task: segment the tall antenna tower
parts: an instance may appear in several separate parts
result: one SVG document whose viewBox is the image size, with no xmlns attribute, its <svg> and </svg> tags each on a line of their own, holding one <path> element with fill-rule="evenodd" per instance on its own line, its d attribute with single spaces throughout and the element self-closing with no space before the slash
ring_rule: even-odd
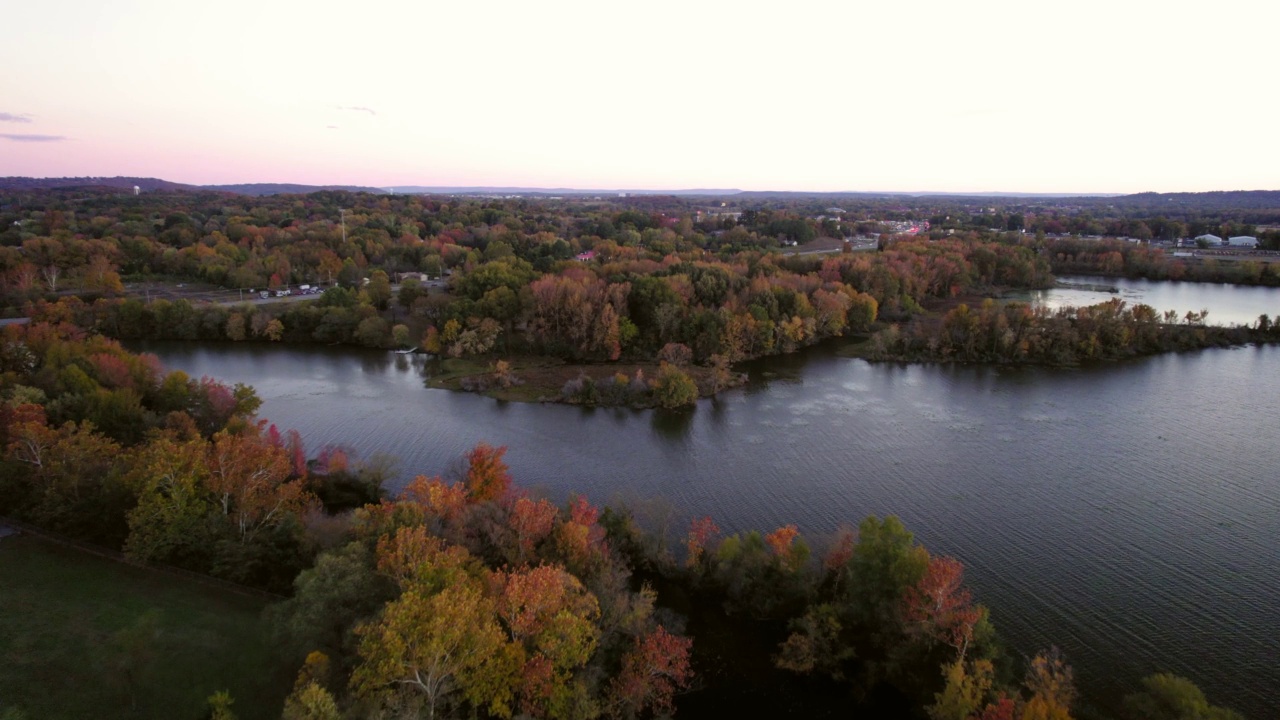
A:
<svg viewBox="0 0 1280 720">
<path fill-rule="evenodd" d="M 344 245 L 346 241 L 345 222 L 345 209 L 340 208 L 340 216 L 342 231 L 342 238 Z"/>
</svg>

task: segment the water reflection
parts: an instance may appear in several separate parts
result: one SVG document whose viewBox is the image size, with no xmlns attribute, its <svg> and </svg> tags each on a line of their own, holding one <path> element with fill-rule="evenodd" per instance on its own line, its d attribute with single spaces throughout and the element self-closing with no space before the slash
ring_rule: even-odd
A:
<svg viewBox="0 0 1280 720">
<path fill-rule="evenodd" d="M 651 427 L 656 435 L 666 441 L 676 441 L 686 445 L 690 439 L 691 431 L 696 412 L 695 408 L 687 408 L 674 410 L 658 409 L 649 413 L 651 420 Z"/>
<path fill-rule="evenodd" d="M 379 353 L 375 354 L 369 354 L 362 357 L 361 364 L 362 370 L 367 373 L 385 374 L 388 369 L 392 364 L 393 358 L 397 357 L 391 353 Z"/>
</svg>

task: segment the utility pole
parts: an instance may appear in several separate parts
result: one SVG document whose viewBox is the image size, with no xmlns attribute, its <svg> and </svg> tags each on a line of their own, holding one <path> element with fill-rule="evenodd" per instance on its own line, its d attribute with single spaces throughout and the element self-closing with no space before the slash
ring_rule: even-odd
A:
<svg viewBox="0 0 1280 720">
<path fill-rule="evenodd" d="M 340 216 L 342 231 L 342 238 L 344 245 L 346 241 L 345 222 L 345 209 L 340 208 Z"/>
</svg>

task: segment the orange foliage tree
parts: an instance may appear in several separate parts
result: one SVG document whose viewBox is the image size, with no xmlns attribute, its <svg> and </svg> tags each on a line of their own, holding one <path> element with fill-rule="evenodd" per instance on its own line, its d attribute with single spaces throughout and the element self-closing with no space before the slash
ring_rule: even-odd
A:
<svg viewBox="0 0 1280 720">
<path fill-rule="evenodd" d="M 508 493 L 511 483 L 508 467 L 502 459 L 506 451 L 506 446 L 495 448 L 482 441 L 466 454 L 468 466 L 464 482 L 472 502 L 478 503 L 502 499 Z"/>
</svg>

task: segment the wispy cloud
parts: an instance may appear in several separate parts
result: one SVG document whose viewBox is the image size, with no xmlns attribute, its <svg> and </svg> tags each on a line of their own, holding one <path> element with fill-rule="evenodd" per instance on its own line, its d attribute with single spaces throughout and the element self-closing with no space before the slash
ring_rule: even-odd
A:
<svg viewBox="0 0 1280 720">
<path fill-rule="evenodd" d="M 377 112 L 370 108 L 362 106 L 338 106 L 338 110 L 343 110 L 367 113 L 372 116 L 376 116 Z"/>
<path fill-rule="evenodd" d="M 0 139 L 3 139 L 18 142 L 60 142 L 69 139 L 64 136 L 36 134 L 24 134 L 0 133 Z"/>
<path fill-rule="evenodd" d="M 32 117 L 28 114 L 16 114 L 5 112 L 0 112 L 0 122 L 24 123 L 28 123 L 32 122 Z"/>
<path fill-rule="evenodd" d="M 327 129 L 339 129 L 340 126 L 331 124 L 326 126 Z"/>
</svg>

